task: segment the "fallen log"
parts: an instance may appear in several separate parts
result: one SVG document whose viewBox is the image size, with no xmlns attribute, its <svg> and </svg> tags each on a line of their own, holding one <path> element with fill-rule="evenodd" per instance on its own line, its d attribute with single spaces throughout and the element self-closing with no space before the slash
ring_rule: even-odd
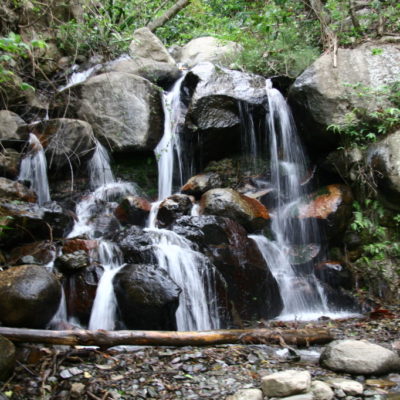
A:
<svg viewBox="0 0 400 400">
<path fill-rule="evenodd" d="M 97 346 L 101 348 L 107 348 L 120 345 L 146 345 L 169 346 L 204 346 L 222 344 L 282 344 L 304 346 L 328 343 L 334 339 L 327 329 L 292 329 L 288 330 L 278 329 L 243 329 L 200 331 L 131 331 L 125 330 L 117 331 L 95 330 L 59 330 L 61 331 L 16 328 L 0 327 L 0 334 L 14 342 L 45 343 L 44 344 Z"/>
</svg>

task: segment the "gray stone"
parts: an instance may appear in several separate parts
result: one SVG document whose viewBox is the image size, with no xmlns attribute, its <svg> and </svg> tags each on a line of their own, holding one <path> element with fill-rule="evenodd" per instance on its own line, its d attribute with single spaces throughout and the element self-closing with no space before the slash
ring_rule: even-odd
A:
<svg viewBox="0 0 400 400">
<path fill-rule="evenodd" d="M 241 389 L 233 395 L 227 397 L 226 400 L 263 400 L 263 395 L 261 390 L 259 389 Z"/>
<path fill-rule="evenodd" d="M 210 62 L 228 65 L 237 58 L 237 57 L 242 50 L 242 47 L 237 43 L 230 41 L 222 41 L 213 37 L 201 37 L 192 40 L 181 48 L 177 55 L 178 56 L 177 61 L 185 65 L 190 68 L 202 62 Z"/>
<path fill-rule="evenodd" d="M 400 371 L 400 358 L 396 353 L 381 346 L 362 340 L 339 340 L 333 342 L 326 346 L 320 357 L 320 362 L 323 367 L 336 371 L 341 371 L 353 374 L 376 375 L 383 374 L 389 372 Z"/>
<path fill-rule="evenodd" d="M 82 118 L 90 122 L 96 135 L 101 138 L 116 152 L 126 152 L 134 150 L 148 151 L 153 150 L 159 141 L 163 132 L 163 114 L 160 90 L 146 79 L 132 74 L 115 72 L 111 72 L 92 77 L 81 85 L 74 87 L 81 99 L 78 114 Z"/>
<path fill-rule="evenodd" d="M 211 189 L 220 188 L 222 185 L 222 181 L 218 173 L 208 173 L 206 174 L 202 174 L 196 175 L 190 178 L 181 189 L 182 193 L 195 196 L 196 198 L 200 198 L 200 196 L 206 192 Z"/>
<path fill-rule="evenodd" d="M 3 200 L 12 201 L 16 200 L 20 201 L 35 202 L 36 200 L 36 196 L 35 192 L 29 189 L 25 186 L 22 183 L 5 178 L 0 178 L 0 198 Z"/>
<path fill-rule="evenodd" d="M 329 380 L 330 385 L 335 389 L 342 390 L 348 395 L 353 396 L 362 395 L 363 391 L 363 385 L 359 382 L 352 380 L 340 378 L 335 378 Z"/>
<path fill-rule="evenodd" d="M 262 377 L 262 389 L 265 396 L 272 397 L 285 397 L 297 394 L 305 393 L 310 390 L 311 382 L 311 377 L 310 373 L 306 371 L 288 370 L 276 373 Z"/>
<path fill-rule="evenodd" d="M 129 54 L 134 58 L 138 57 L 140 58 L 149 59 L 154 61 L 175 64 L 175 60 L 172 58 L 158 37 L 153 34 L 148 28 L 144 27 L 135 31 L 133 35 L 133 39 L 129 47 Z"/>
<path fill-rule="evenodd" d="M 312 381 L 311 386 L 311 391 L 313 395 L 314 400 L 330 400 L 334 397 L 334 393 L 330 386 L 326 383 L 322 381 L 314 380 L 316 381 Z"/>
<path fill-rule="evenodd" d="M 302 394 L 291 396 L 281 398 L 278 400 L 314 400 L 313 393 L 305 393 L 303 394 Z"/>
<path fill-rule="evenodd" d="M 17 133 L 18 127 L 25 124 L 25 121 L 15 113 L 7 110 L 0 110 L 0 141 L 10 141 L 19 140 Z"/>
<path fill-rule="evenodd" d="M 15 346 L 11 341 L 4 337 L 0 335 L 0 381 L 6 380 L 11 374 L 14 368 L 15 362 Z"/>
</svg>

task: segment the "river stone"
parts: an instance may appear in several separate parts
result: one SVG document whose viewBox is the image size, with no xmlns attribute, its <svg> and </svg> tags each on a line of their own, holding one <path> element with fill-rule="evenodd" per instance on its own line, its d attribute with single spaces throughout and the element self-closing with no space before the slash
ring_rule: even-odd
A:
<svg viewBox="0 0 400 400">
<path fill-rule="evenodd" d="M 128 329 L 149 330 L 176 330 L 176 326 L 175 313 L 179 304 L 179 296 L 181 289 L 174 283 L 165 270 L 148 264 L 127 264 L 116 275 L 113 281 L 116 296 L 121 317 Z"/>
<path fill-rule="evenodd" d="M 362 383 L 353 380 L 340 378 L 329 379 L 329 383 L 334 389 L 343 390 L 347 395 L 354 396 L 358 396 L 362 395 L 364 389 Z"/>
<path fill-rule="evenodd" d="M 0 197 L 2 200 L 13 201 L 15 200 L 20 201 L 32 202 L 32 203 L 36 202 L 37 198 L 36 194 L 33 190 L 29 189 L 21 183 L 5 178 L 0 177 Z"/>
<path fill-rule="evenodd" d="M 90 123 L 97 137 L 101 138 L 110 147 L 113 152 L 152 151 L 159 141 L 163 132 L 163 113 L 160 90 L 146 79 L 132 74 L 116 72 L 111 72 L 98 75 L 91 78 L 82 84 L 74 87 L 80 98 L 79 108 L 77 112 L 79 116 Z"/>
<path fill-rule="evenodd" d="M 95 149 L 95 145 L 94 136 L 92 128 L 88 122 L 80 120 L 67 118 L 57 118 L 59 119 L 44 120 L 38 123 L 21 126 L 18 130 L 18 134 L 21 139 L 28 139 L 30 133 L 34 133 L 38 137 L 44 148 L 49 169 L 54 173 L 60 171 L 65 171 L 70 173 L 72 165 L 76 170 L 82 167 L 82 163 L 91 157 Z"/>
<path fill-rule="evenodd" d="M 114 214 L 120 223 L 124 225 L 134 225 L 145 226 L 147 220 L 149 216 L 151 208 L 151 204 L 145 199 L 141 197 L 132 195 L 126 197 L 122 200 L 118 206 L 114 211 Z"/>
<path fill-rule="evenodd" d="M 303 393 L 305 394 L 301 394 L 285 397 L 280 398 L 280 400 L 314 400 L 313 393 Z"/>
<path fill-rule="evenodd" d="M 336 371 L 343 371 L 351 374 L 372 375 L 378 375 L 393 371 L 400 371 L 400 358 L 396 353 L 381 346 L 362 340 L 338 340 L 331 343 L 325 348 L 320 357 L 320 364 L 324 367 Z"/>
<path fill-rule="evenodd" d="M 21 156 L 19 152 L 11 148 L 4 148 L 0 155 L 0 175 L 12 179 L 17 179 L 19 172 L 20 160 Z"/>
<path fill-rule="evenodd" d="M 184 215 L 190 215 L 193 205 L 193 197 L 183 194 L 176 194 L 171 196 L 170 196 L 161 202 L 157 215 L 157 220 L 160 226 L 163 227 L 168 226 L 180 217 Z"/>
<path fill-rule="evenodd" d="M 58 309 L 61 298 L 61 286 L 57 278 L 44 267 L 33 265 L 25 265 L 23 266 L 13 267 L 5 271 L 0 272 L 0 320 L 4 325 L 14 327 L 37 328 L 45 328 Z"/>
<path fill-rule="evenodd" d="M 223 189 L 212 189 L 203 194 L 200 201 L 200 213 L 204 215 L 213 215 L 222 216 L 233 219 L 244 226 L 248 231 L 253 232 L 261 229 L 266 226 L 269 220 L 269 215 L 267 209 L 257 200 L 241 194 L 232 189 Z"/>
<path fill-rule="evenodd" d="M 15 113 L 7 110 L 0 110 L 0 140 L 3 145 L 7 143 L 12 146 L 12 142 L 19 141 L 21 140 L 17 134 L 17 131 L 19 127 L 25 124 L 25 121 Z"/>
<path fill-rule="evenodd" d="M 11 374 L 14 368 L 15 362 L 15 346 L 11 341 L 4 337 L 0 335 L 0 381 L 5 381 Z"/>
<path fill-rule="evenodd" d="M 137 58 L 137 57 L 154 61 L 159 62 L 163 62 L 175 65 L 175 61 L 170 55 L 158 37 L 153 34 L 147 27 L 143 27 L 134 31 L 133 35 L 133 39 L 129 47 L 129 53 L 133 59 Z"/>
<path fill-rule="evenodd" d="M 87 253 L 83 250 L 80 250 L 66 254 L 63 254 L 56 258 L 55 263 L 55 267 L 61 271 L 61 272 L 66 273 L 86 267 L 90 264 L 90 259 Z"/>
<path fill-rule="evenodd" d="M 366 156 L 366 162 L 371 168 L 375 176 L 375 181 L 378 187 L 379 193 L 384 196 L 386 202 L 390 203 L 391 208 L 400 209 L 399 203 L 400 197 L 400 130 L 397 131 L 374 144 L 373 144 L 367 149 Z"/>
<path fill-rule="evenodd" d="M 53 241 L 42 241 L 28 244 L 21 246 L 15 247 L 10 251 L 8 256 L 7 261 L 9 265 L 36 264 L 41 265 L 45 265 L 53 261 L 56 253 L 56 247 Z"/>
<path fill-rule="evenodd" d="M 190 178 L 181 189 L 181 192 L 188 195 L 193 195 L 198 200 L 203 194 L 209 190 L 222 187 L 222 182 L 221 177 L 216 173 L 204 173 L 202 174 L 196 175 Z"/>
<path fill-rule="evenodd" d="M 334 393 L 330 386 L 326 383 L 321 381 L 315 380 L 311 382 L 311 390 L 313 397 L 314 400 L 330 400 L 334 397 Z"/>
<path fill-rule="evenodd" d="M 259 389 L 242 389 L 238 391 L 233 395 L 227 397 L 226 400 L 263 400 L 263 395 L 261 390 Z"/>
<path fill-rule="evenodd" d="M 191 68 L 202 62 L 210 62 L 224 64 L 226 65 L 235 60 L 242 50 L 242 47 L 237 43 L 230 41 L 223 41 L 213 37 L 207 36 L 209 37 L 202 37 L 191 40 L 178 51 L 177 56 L 177 61 L 183 64 L 189 68 Z"/>
<path fill-rule="evenodd" d="M 375 89 L 393 82 L 397 81 L 400 73 L 400 49 L 397 43 L 387 43 L 380 41 L 368 41 L 355 48 L 339 48 L 337 56 L 337 67 L 333 66 L 332 53 L 326 53 L 319 58 L 298 77 L 291 88 L 289 94 L 289 100 L 297 117 L 297 121 L 302 125 L 306 141 L 315 149 L 324 150 L 334 150 L 338 143 L 338 136 L 327 130 L 328 126 L 332 124 L 341 124 L 346 122 L 346 114 L 355 108 L 373 111 L 377 106 L 377 96 L 359 96 L 352 85 Z M 378 55 L 373 49 L 381 50 Z"/>
<path fill-rule="evenodd" d="M 311 374 L 307 371 L 287 370 L 262 377 L 262 389 L 265 396 L 272 397 L 285 397 L 308 392 L 311 386 Z"/>
</svg>

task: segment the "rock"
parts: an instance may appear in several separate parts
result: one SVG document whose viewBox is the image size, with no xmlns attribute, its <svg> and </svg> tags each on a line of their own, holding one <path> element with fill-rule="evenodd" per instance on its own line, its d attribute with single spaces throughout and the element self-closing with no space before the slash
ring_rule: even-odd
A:
<svg viewBox="0 0 400 400">
<path fill-rule="evenodd" d="M 306 141 L 316 150 L 334 150 L 338 144 L 338 136 L 327 130 L 328 125 L 345 123 L 346 114 L 356 108 L 361 109 L 372 110 L 377 107 L 377 96 L 359 96 L 353 86 L 375 89 L 393 82 L 397 81 L 400 70 L 400 48 L 394 43 L 384 43 L 377 41 L 368 41 L 355 48 L 339 48 L 337 56 L 338 61 L 336 69 L 333 65 L 331 54 L 326 53 L 319 58 L 298 77 L 289 92 L 289 100 L 293 108 L 298 121 L 302 124 Z M 378 54 L 373 50 L 377 48 L 382 51 Z"/>
<path fill-rule="evenodd" d="M 13 248 L 10 252 L 7 260 L 9 265 L 36 264 L 41 265 L 45 265 L 53 261 L 56 253 L 56 247 L 54 243 L 50 241 L 44 241 L 40 242 L 34 242 L 30 244 L 25 245 Z"/>
<path fill-rule="evenodd" d="M 175 284 L 164 270 L 148 264 L 128 264 L 121 269 L 116 275 L 113 282 L 118 305 L 122 319 L 128 329 L 163 330 L 176 330 L 175 312 L 179 304 L 179 300 L 180 288 Z"/>
<path fill-rule="evenodd" d="M 175 61 L 170 55 L 167 50 L 159 39 L 146 27 L 142 27 L 134 31 L 133 35 L 133 39 L 129 47 L 129 53 L 134 60 L 137 57 L 147 59 L 158 62 L 163 62 L 175 65 Z"/>
<path fill-rule="evenodd" d="M 20 157 L 20 153 L 12 148 L 5 148 L 0 154 L 0 175 L 6 177 L 10 179 L 16 179 L 19 173 Z"/>
<path fill-rule="evenodd" d="M 364 391 L 363 385 L 359 382 L 352 380 L 340 378 L 329 379 L 329 383 L 334 389 L 343 390 L 347 395 L 354 396 L 359 396 L 363 394 L 363 389 Z"/>
<path fill-rule="evenodd" d="M 87 253 L 83 250 L 80 250 L 66 254 L 63 254 L 56 258 L 55 263 L 55 267 L 64 273 L 69 273 L 76 270 L 87 267 L 91 262 L 89 257 Z"/>
<path fill-rule="evenodd" d="M 30 133 L 34 133 L 38 137 L 44 148 L 49 168 L 53 174 L 57 172 L 68 173 L 67 177 L 71 172 L 71 165 L 76 171 L 81 168 L 83 163 L 91 157 L 95 149 L 95 142 L 92 128 L 88 122 L 76 119 L 58 118 L 59 119 L 44 120 L 38 123 L 21 126 L 18 130 L 18 134 L 21 139 L 27 140 Z"/>
<path fill-rule="evenodd" d="M 246 230 L 236 222 L 227 218 L 203 215 L 196 217 L 184 216 L 178 219 L 170 229 L 192 241 L 217 269 L 217 293 L 220 310 L 224 309 L 227 325 L 241 326 L 242 321 L 274 318 L 281 313 L 283 305 L 276 280 L 270 272 L 254 241 L 248 238 Z M 220 275 L 225 283 L 223 284 L 218 281 Z"/>
<path fill-rule="evenodd" d="M 17 200 L 18 201 L 32 202 L 33 203 L 37 201 L 37 197 L 34 191 L 29 189 L 21 183 L 5 178 L 0 177 L 0 197 L 4 202 L 4 200 L 11 201 Z"/>
<path fill-rule="evenodd" d="M 312 219 L 322 226 L 325 231 L 329 241 L 341 240 L 344 233 L 351 219 L 352 213 L 352 205 L 353 199 L 351 189 L 344 185 L 335 184 L 324 187 L 300 200 L 299 202 L 294 204 L 291 210 L 288 211 L 292 217 L 302 219 Z"/>
<path fill-rule="evenodd" d="M 76 271 L 71 271 L 72 273 L 68 274 L 64 284 L 65 294 L 67 301 L 67 305 L 68 315 L 78 320 L 82 325 L 87 325 L 89 321 L 91 311 L 95 297 L 98 283 L 103 273 L 103 269 L 97 265 L 92 264 Z"/>
<path fill-rule="evenodd" d="M 83 395 L 85 391 L 86 386 L 84 384 L 75 382 L 71 384 L 71 397 L 77 399 L 82 398 Z"/>
<path fill-rule="evenodd" d="M 126 73 L 112 72 L 94 76 L 83 83 L 74 87 L 80 99 L 77 112 L 79 116 L 91 124 L 96 136 L 102 139 L 115 152 L 144 151 L 152 151 L 159 141 L 163 132 L 163 115 L 160 90 L 147 80 L 138 76 Z"/>
<path fill-rule="evenodd" d="M 25 124 L 25 121 L 15 113 L 7 110 L 0 110 L 0 140 L 3 146 L 8 146 L 13 147 L 16 141 L 20 141 L 18 134 L 17 136 L 17 131 L 20 126 Z"/>
<path fill-rule="evenodd" d="M 381 346 L 366 341 L 350 340 L 338 340 L 331 343 L 325 348 L 320 357 L 320 364 L 324 367 L 336 371 L 341 371 L 353 374 L 372 375 L 378 375 L 393 371 L 398 371 L 400 368 L 400 358 L 396 353 Z"/>
<path fill-rule="evenodd" d="M 161 202 L 157 215 L 157 221 L 161 227 L 169 226 L 171 224 L 180 217 L 184 215 L 190 215 L 193 205 L 193 200 L 191 197 L 184 194 L 176 194 L 167 198 Z"/>
<path fill-rule="evenodd" d="M 140 76 L 161 87 L 167 88 L 177 80 L 180 76 L 181 72 L 175 64 L 155 61 L 151 59 L 135 57 L 132 59 L 125 59 L 113 62 L 104 68 L 103 72 L 119 72 L 132 74 Z"/>
<path fill-rule="evenodd" d="M 222 181 L 218 173 L 206 173 L 202 174 L 196 175 L 190 178 L 181 189 L 181 192 L 188 195 L 193 195 L 198 200 L 203 194 L 209 190 L 218 188 L 222 187 Z"/>
<path fill-rule="evenodd" d="M 287 397 L 280 398 L 280 400 L 314 400 L 313 394 L 311 393 L 303 393 L 305 394 L 301 394 Z"/>
<path fill-rule="evenodd" d="M 313 397 L 314 400 L 330 400 L 334 397 L 334 393 L 330 386 L 326 383 L 321 381 L 315 380 L 311 382 L 311 390 Z"/>
<path fill-rule="evenodd" d="M 191 40 L 181 48 L 177 55 L 177 61 L 183 64 L 189 68 L 191 68 L 202 62 L 209 62 L 218 63 L 226 65 L 235 60 L 242 50 L 242 47 L 237 43 L 230 41 L 223 41 L 210 36 L 208 37 L 202 37 Z"/>
<path fill-rule="evenodd" d="M 253 232 L 261 229 L 266 226 L 269 220 L 269 215 L 266 209 L 258 200 L 250 198 L 237 192 L 232 189 L 212 189 L 203 194 L 200 201 L 200 213 L 204 215 L 213 215 L 222 216 L 233 219 L 244 226 L 248 231 Z"/>
<path fill-rule="evenodd" d="M 379 192 L 391 208 L 398 210 L 400 209 L 398 203 L 400 199 L 400 160 L 399 156 L 400 146 L 400 129 L 394 133 L 389 135 L 383 139 L 369 146 L 366 153 L 366 164 L 370 167 L 374 174 L 376 184 L 377 184 Z"/>
<path fill-rule="evenodd" d="M 99 244 L 97 240 L 79 239 L 74 238 L 76 239 L 65 239 L 63 242 L 62 246 L 62 250 L 63 254 L 67 254 L 82 250 L 88 253 L 93 250 L 97 249 Z"/>
<path fill-rule="evenodd" d="M 263 400 L 263 395 L 261 390 L 259 389 L 242 389 L 238 391 L 233 395 L 227 397 L 226 400 Z"/>
<path fill-rule="evenodd" d="M 14 368 L 16 356 L 15 352 L 16 352 L 14 344 L 6 338 L 0 335 L 0 381 L 4 381 L 11 375 Z"/>
<path fill-rule="evenodd" d="M 5 271 L 0 272 L 0 320 L 4 326 L 32 328 L 44 328 L 57 311 L 61 298 L 61 287 L 57 278 L 45 268 L 37 265 L 25 265 L 23 266 L 13 267 Z"/>
<path fill-rule="evenodd" d="M 288 370 L 276 373 L 262 377 L 262 389 L 264 396 L 273 397 L 284 397 L 309 392 L 311 385 L 311 377 L 310 373 L 306 371 Z"/>
<path fill-rule="evenodd" d="M 151 208 L 151 204 L 145 199 L 141 197 L 137 196 L 128 196 L 122 200 L 118 206 L 114 211 L 114 214 L 120 223 L 124 225 L 128 225 L 129 224 L 134 225 L 145 226 L 150 213 Z"/>
<path fill-rule="evenodd" d="M 328 283 L 331 286 L 337 288 L 343 288 L 349 290 L 353 289 L 353 284 L 354 280 L 350 270 L 343 265 L 337 261 L 325 261 L 317 264 L 314 269 L 314 272 L 316 276 L 320 281 Z"/>
</svg>

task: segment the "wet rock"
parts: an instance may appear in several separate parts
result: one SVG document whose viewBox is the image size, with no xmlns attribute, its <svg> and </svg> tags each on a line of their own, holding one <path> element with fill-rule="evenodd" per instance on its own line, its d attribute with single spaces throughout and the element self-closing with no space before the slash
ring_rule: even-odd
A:
<svg viewBox="0 0 400 400">
<path fill-rule="evenodd" d="M 97 240 L 79 239 L 67 239 L 63 241 L 62 250 L 63 254 L 67 254 L 82 250 L 88 253 L 93 250 L 97 249 L 99 244 Z"/>
<path fill-rule="evenodd" d="M 113 282 L 119 309 L 122 319 L 128 329 L 144 329 L 167 330 L 175 330 L 176 326 L 175 313 L 179 303 L 180 288 L 175 284 L 164 270 L 153 265 L 139 264 L 128 264 L 119 271 L 116 275 Z"/>
<path fill-rule="evenodd" d="M 77 251 L 66 254 L 63 254 L 56 258 L 55 263 L 55 267 L 64 273 L 72 272 L 72 271 L 87 267 L 91 262 L 90 258 L 86 252 L 82 250 Z"/>
<path fill-rule="evenodd" d="M 190 178 L 181 189 L 182 194 L 193 195 L 196 199 L 200 199 L 201 195 L 202 195 L 209 190 L 219 188 L 222 186 L 222 181 L 218 173 L 209 173 L 203 174 L 196 175 Z"/>
<path fill-rule="evenodd" d="M 259 201 L 240 194 L 232 189 L 212 189 L 203 194 L 200 201 L 201 210 L 201 214 L 222 216 L 233 219 L 244 226 L 248 231 L 253 232 L 261 229 L 266 226 L 269 220 L 269 215 L 267 210 Z"/>
<path fill-rule="evenodd" d="M 8 146 L 12 147 L 16 145 L 16 142 L 19 142 L 20 140 L 19 136 L 17 135 L 17 131 L 19 127 L 25 124 L 25 121 L 15 113 L 7 110 L 0 110 L 0 140 L 3 146 Z"/>
<path fill-rule="evenodd" d="M 311 219 L 316 221 L 324 230 L 330 242 L 340 241 L 351 219 L 353 198 L 350 188 L 344 185 L 335 184 L 324 187 L 302 199 L 298 203 L 294 204 L 289 212 L 292 217 L 303 219 Z"/>
<path fill-rule="evenodd" d="M 341 371 L 353 374 L 374 375 L 383 374 L 392 371 L 398 371 L 400 368 L 400 358 L 396 353 L 381 346 L 366 341 L 358 340 L 339 340 L 331 343 L 325 348 L 320 358 L 320 364 L 324 367 L 336 371 Z"/>
<path fill-rule="evenodd" d="M 321 381 L 315 380 L 311 382 L 311 392 L 313 396 L 314 400 L 330 400 L 334 397 L 334 393 L 330 386 L 326 383 Z"/>
<path fill-rule="evenodd" d="M 35 265 L 25 265 L 23 266 L 13 267 L 5 271 L 0 272 L 0 319 L 3 324 L 7 326 L 33 328 L 44 328 L 51 319 L 57 310 L 61 299 L 61 286 L 55 275 L 49 272 L 46 268 Z"/>
<path fill-rule="evenodd" d="M 113 152 L 152 151 L 160 140 L 163 130 L 163 115 L 160 90 L 146 79 L 132 74 L 119 72 L 112 72 L 98 75 L 91 78 L 80 85 L 73 87 L 79 99 L 77 114 L 92 125 L 95 135 L 100 138 L 110 147 Z"/>
<path fill-rule="evenodd" d="M 30 133 L 34 133 L 39 139 L 45 150 L 48 166 L 52 173 L 59 173 L 68 176 L 71 172 L 71 167 L 74 167 L 75 172 L 78 172 L 84 162 L 90 159 L 95 149 L 95 142 L 92 128 L 88 122 L 76 119 L 62 118 L 45 120 L 38 123 L 21 126 L 18 130 L 18 134 L 21 139 L 27 140 Z"/>
<path fill-rule="evenodd" d="M 15 346 L 11 341 L 4 337 L 0 335 L 0 381 L 5 381 L 11 374 L 14 368 L 15 362 Z"/>
<path fill-rule="evenodd" d="M 95 297 L 98 283 L 103 273 L 103 269 L 97 265 L 92 264 L 67 275 L 64 286 L 67 304 L 68 315 L 78 319 L 81 324 L 87 325 L 89 321 L 91 311 Z"/>
<path fill-rule="evenodd" d="M 272 397 L 284 397 L 309 392 L 311 385 L 311 374 L 307 371 L 287 370 L 285 371 L 276 373 L 262 377 L 262 389 L 265 396 Z"/>
<path fill-rule="evenodd" d="M 315 266 L 314 271 L 315 274 L 320 281 L 325 282 L 331 286 L 338 288 L 343 288 L 349 290 L 353 289 L 353 284 L 354 280 L 350 270 L 343 265 L 337 261 L 326 261 L 319 263 Z"/>
<path fill-rule="evenodd" d="M 352 380 L 340 378 L 329 379 L 329 384 L 335 389 L 339 390 L 343 390 L 347 395 L 354 396 L 359 396 L 363 394 L 363 385 L 359 382 Z"/>
<path fill-rule="evenodd" d="M 261 390 L 259 389 L 241 389 L 233 395 L 226 398 L 226 400 L 263 400 L 263 395 Z"/>
<path fill-rule="evenodd" d="M 262 318 L 268 319 L 278 315 L 283 307 L 282 301 L 277 283 L 268 268 L 254 241 L 248 238 L 246 230 L 236 222 L 227 218 L 212 216 L 201 216 L 195 217 L 183 216 L 170 228 L 175 232 L 194 242 L 201 252 L 206 255 L 211 262 L 217 269 L 219 275 L 224 281 L 217 284 L 218 302 L 226 314 L 226 323 L 240 326 L 244 320 L 258 320 Z"/>
<path fill-rule="evenodd" d="M 8 260 L 9 265 L 36 264 L 41 265 L 45 265 L 53 261 L 56 251 L 56 247 L 54 243 L 50 241 L 44 241 L 40 242 L 36 242 L 29 244 L 13 248 L 10 252 L 8 256 Z"/>
<path fill-rule="evenodd" d="M 0 155 L 0 175 L 10 179 L 16 179 L 19 173 L 20 157 L 20 153 L 12 148 L 4 148 Z"/>
<path fill-rule="evenodd" d="M 176 58 L 177 62 L 181 63 L 190 68 L 202 62 L 211 62 L 226 65 L 235 60 L 243 48 L 237 43 L 230 41 L 222 41 L 213 37 L 208 36 L 194 39 L 190 41 L 177 51 Z"/>
<path fill-rule="evenodd" d="M 331 54 L 324 54 L 319 58 L 298 77 L 289 92 L 289 100 L 304 131 L 305 140 L 316 150 L 334 150 L 338 144 L 338 136 L 327 130 L 328 125 L 345 123 L 346 114 L 353 109 L 363 109 L 371 111 L 377 107 L 378 96 L 359 96 L 352 85 L 375 89 L 398 80 L 400 57 L 400 51 L 397 44 L 375 41 L 368 41 L 355 48 L 342 48 L 338 50 L 338 63 L 336 69 L 333 64 Z M 379 48 L 382 52 L 376 55 L 372 49 Z"/>
<path fill-rule="evenodd" d="M 147 220 L 149 216 L 151 208 L 151 204 L 145 199 L 141 197 L 137 196 L 128 196 L 122 200 L 118 206 L 114 211 L 114 214 L 120 223 L 124 225 L 134 225 L 145 226 Z"/>
<path fill-rule="evenodd" d="M 0 197 L 2 200 L 13 201 L 13 200 L 30 202 L 34 203 L 38 199 L 34 191 L 29 189 L 21 183 L 5 178 L 0 177 Z"/>
<path fill-rule="evenodd" d="M 137 58 L 141 58 L 148 59 L 153 61 L 169 63 L 170 64 L 175 65 L 175 61 L 170 55 L 158 37 L 151 32 L 147 27 L 136 29 L 133 34 L 133 39 L 129 47 L 129 53 L 133 59 Z"/>
<path fill-rule="evenodd" d="M 160 226 L 163 227 L 168 226 L 174 222 L 175 220 L 184 215 L 190 215 L 193 204 L 193 200 L 191 197 L 184 194 L 176 194 L 167 198 L 161 202 L 157 215 L 157 219 Z"/>
</svg>

